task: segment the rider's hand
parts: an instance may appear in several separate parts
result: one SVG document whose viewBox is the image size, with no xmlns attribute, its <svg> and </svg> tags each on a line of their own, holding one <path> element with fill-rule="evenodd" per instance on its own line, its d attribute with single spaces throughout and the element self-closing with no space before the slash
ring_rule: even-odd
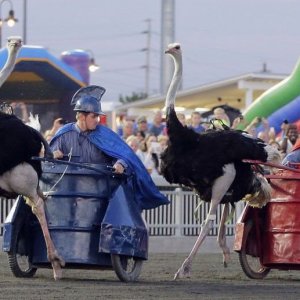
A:
<svg viewBox="0 0 300 300">
<path fill-rule="evenodd" d="M 64 154 L 59 150 L 55 150 L 54 152 L 53 150 L 53 158 L 56 159 L 63 158 Z"/>
<path fill-rule="evenodd" d="M 124 169 L 123 165 L 117 162 L 117 163 L 114 164 L 113 167 L 115 170 L 114 172 L 120 174 L 124 173 L 125 167 Z"/>
</svg>

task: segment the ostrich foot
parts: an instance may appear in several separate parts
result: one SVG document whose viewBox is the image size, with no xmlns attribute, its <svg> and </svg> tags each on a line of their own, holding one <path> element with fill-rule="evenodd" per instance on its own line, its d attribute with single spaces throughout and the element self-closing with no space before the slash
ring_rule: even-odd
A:
<svg viewBox="0 0 300 300">
<path fill-rule="evenodd" d="M 53 263 L 52 261 L 53 274 L 55 282 L 56 281 L 61 279 L 62 277 L 62 269 L 60 263 L 58 261 L 54 261 Z"/>
<path fill-rule="evenodd" d="M 191 272 L 191 264 L 189 260 L 187 258 L 183 263 L 181 267 L 178 270 L 174 276 L 174 280 L 184 278 L 190 278 Z"/>
<path fill-rule="evenodd" d="M 224 268 L 227 268 L 228 266 L 228 264 L 231 260 L 229 251 L 228 253 L 224 253 L 223 256 L 223 264 Z"/>
<path fill-rule="evenodd" d="M 65 265 L 65 262 L 63 258 L 57 254 L 57 251 L 54 251 L 54 253 L 48 256 L 48 258 L 51 263 L 53 270 L 54 279 L 57 280 L 61 279 L 62 277 L 62 267 L 66 266 Z"/>
</svg>

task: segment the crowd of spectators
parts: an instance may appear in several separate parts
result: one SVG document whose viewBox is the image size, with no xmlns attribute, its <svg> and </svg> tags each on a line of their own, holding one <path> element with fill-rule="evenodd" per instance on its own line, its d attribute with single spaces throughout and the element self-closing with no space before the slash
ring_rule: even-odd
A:
<svg viewBox="0 0 300 300">
<path fill-rule="evenodd" d="M 293 160 L 300 158 L 300 141 L 298 127 L 294 124 L 289 124 L 287 120 L 284 120 L 281 125 L 282 132 L 277 135 L 273 127 L 270 127 L 268 120 L 266 118 L 256 117 L 247 125 L 242 115 L 231 121 L 223 108 L 218 107 L 213 111 L 213 115 L 210 116 L 209 120 L 202 118 L 201 113 L 195 111 L 188 117 L 182 112 L 178 112 L 177 116 L 182 125 L 186 126 L 194 130 L 195 132 L 200 133 L 212 127 L 217 128 L 223 128 L 224 125 L 237 130 L 242 123 L 245 132 L 255 138 L 260 138 L 266 143 L 278 149 L 281 153 L 283 162 L 287 164 L 287 159 L 292 156 Z M 160 174 L 159 165 L 160 154 L 167 146 L 168 137 L 165 123 L 161 111 L 157 111 L 154 115 L 153 120 L 148 120 L 145 116 L 141 116 L 136 119 L 124 120 L 123 124 L 118 127 L 118 132 L 136 153 L 143 163 L 151 175 L 156 176 Z M 288 154 L 295 151 L 297 149 L 297 155 Z M 212 121 L 215 119 L 220 121 Z"/>
<path fill-rule="evenodd" d="M 150 119 L 145 116 L 140 116 L 135 119 L 130 117 L 123 117 L 120 121 L 117 132 L 128 144 L 144 164 L 149 173 L 153 176 L 159 176 L 160 172 L 159 165 L 160 167 L 160 155 L 167 146 L 168 140 L 168 136 L 165 122 L 162 111 L 156 111 L 154 114 L 152 119 Z M 202 118 L 201 112 L 194 111 L 189 118 L 182 112 L 177 112 L 177 116 L 182 125 L 193 129 L 196 133 L 200 133 L 204 131 L 208 128 L 208 122 Z M 223 114 L 214 117 L 222 117 L 227 125 L 230 122 L 228 117 Z M 223 113 L 219 110 L 216 110 L 216 112 Z"/>
<path fill-rule="evenodd" d="M 300 147 L 299 130 L 296 124 L 290 123 L 286 120 L 282 121 L 280 134 L 276 135 L 274 128 L 269 126 L 269 122 L 266 118 L 258 117 L 254 118 L 249 124 L 246 124 L 244 119 L 241 115 L 231 121 L 223 108 L 219 107 L 214 110 L 212 115 L 207 119 L 202 118 L 201 112 L 196 111 L 192 112 L 188 118 L 184 112 L 177 112 L 177 116 L 182 125 L 193 129 L 196 133 L 200 133 L 212 127 L 217 128 L 223 128 L 224 125 L 234 129 L 239 128 L 239 124 L 243 124 L 244 131 L 255 138 L 260 138 L 265 142 L 276 148 L 281 152 L 283 163 L 287 165 L 295 162 L 300 163 Z M 117 129 L 117 133 L 125 140 L 144 164 L 148 171 L 153 176 L 158 176 L 160 173 L 159 167 L 160 163 L 160 154 L 167 147 L 168 138 L 166 126 L 162 111 L 155 111 L 152 120 L 143 115 L 136 118 L 125 117 L 121 120 Z M 29 123 L 29 115 L 27 111 L 26 106 L 23 102 L 13 103 L 11 104 L 16 115 L 26 123 Z M 51 128 L 44 131 L 44 136 L 48 142 L 60 127 L 68 122 L 61 117 L 54 120 Z M 215 119 L 220 121 L 210 121 Z"/>
</svg>

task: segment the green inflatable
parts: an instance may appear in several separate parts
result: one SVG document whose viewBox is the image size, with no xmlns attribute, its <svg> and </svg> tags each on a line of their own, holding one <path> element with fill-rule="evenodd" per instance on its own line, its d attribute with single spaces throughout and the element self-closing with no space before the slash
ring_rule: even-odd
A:
<svg viewBox="0 0 300 300">
<path fill-rule="evenodd" d="M 285 79 L 266 91 L 260 96 L 245 110 L 244 115 L 245 120 L 249 123 L 257 116 L 266 118 L 282 107 L 286 105 L 300 95 L 300 58 L 290 76 Z"/>
</svg>

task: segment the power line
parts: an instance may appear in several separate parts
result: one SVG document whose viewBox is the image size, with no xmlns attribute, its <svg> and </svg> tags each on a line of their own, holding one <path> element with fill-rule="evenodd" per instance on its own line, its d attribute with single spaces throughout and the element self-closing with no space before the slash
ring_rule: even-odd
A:
<svg viewBox="0 0 300 300">
<path fill-rule="evenodd" d="M 141 69 L 141 67 L 139 66 L 137 67 L 132 67 L 124 68 L 120 68 L 112 69 L 102 70 L 102 73 L 114 72 L 118 73 L 116 72 L 121 72 L 130 70 L 134 70 Z"/>
<path fill-rule="evenodd" d="M 144 21 L 147 22 L 148 27 L 146 31 L 142 32 L 145 34 L 147 34 L 147 37 L 146 48 L 145 48 L 140 51 L 145 51 L 146 53 L 146 62 L 145 66 L 142 67 L 145 68 L 145 89 L 144 93 L 147 95 L 149 95 L 149 87 L 150 79 L 149 81 L 150 73 L 150 58 L 151 40 L 151 19 L 148 19 Z"/>
<path fill-rule="evenodd" d="M 118 52 L 110 53 L 99 54 L 99 56 L 103 57 L 118 56 L 126 55 L 140 52 L 140 50 L 129 50 L 127 51 L 122 51 Z"/>
<path fill-rule="evenodd" d="M 136 36 L 140 34 L 139 32 L 134 32 L 136 33 L 121 34 L 115 35 L 111 35 L 104 37 L 106 36 L 102 37 L 98 37 L 102 39 L 110 40 L 128 37 L 132 37 Z"/>
</svg>

